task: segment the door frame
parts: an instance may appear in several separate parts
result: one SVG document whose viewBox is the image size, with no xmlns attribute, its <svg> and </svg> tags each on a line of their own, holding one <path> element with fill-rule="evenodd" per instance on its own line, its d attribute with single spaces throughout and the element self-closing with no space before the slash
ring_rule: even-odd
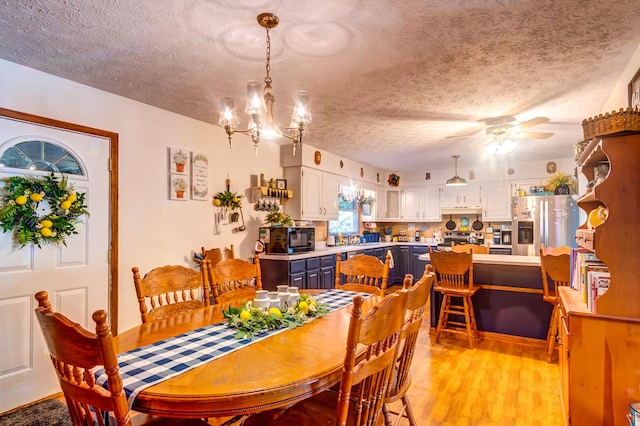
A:
<svg viewBox="0 0 640 426">
<path fill-rule="evenodd" d="M 106 138 L 110 141 L 109 182 L 110 191 L 109 200 L 109 270 L 110 274 L 108 307 L 110 315 L 110 326 L 114 335 L 118 334 L 118 209 L 118 133 L 98 129 L 58 120 L 3 108 L 0 107 L 0 117 L 11 119 L 58 129 L 67 130 Z"/>
</svg>

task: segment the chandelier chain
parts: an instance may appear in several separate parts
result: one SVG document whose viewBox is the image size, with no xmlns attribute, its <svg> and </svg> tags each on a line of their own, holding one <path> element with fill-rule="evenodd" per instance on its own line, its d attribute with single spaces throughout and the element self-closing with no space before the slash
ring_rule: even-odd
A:
<svg viewBox="0 0 640 426">
<path fill-rule="evenodd" d="M 271 52 L 270 37 L 269 29 L 267 26 L 266 31 L 266 46 L 267 44 L 266 51 L 266 71 L 265 84 L 270 85 L 272 81 L 271 77 L 270 76 L 270 68 L 271 70 L 270 63 Z"/>
</svg>

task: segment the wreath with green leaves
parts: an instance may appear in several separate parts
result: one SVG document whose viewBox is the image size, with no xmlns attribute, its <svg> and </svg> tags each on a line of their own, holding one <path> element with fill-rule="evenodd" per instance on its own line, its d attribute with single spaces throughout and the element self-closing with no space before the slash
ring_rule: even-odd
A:
<svg viewBox="0 0 640 426">
<path fill-rule="evenodd" d="M 60 180 L 53 173 L 43 178 L 15 176 L 4 179 L 4 187 L 0 188 L 2 204 L 0 208 L 0 226 L 3 232 L 13 232 L 15 238 L 22 248 L 30 242 L 41 248 L 42 243 L 66 244 L 65 239 L 69 236 L 77 233 L 76 226 L 79 222 L 79 217 L 89 213 L 85 204 L 85 193 L 76 192 L 68 182 L 67 177 L 63 175 Z"/>
</svg>

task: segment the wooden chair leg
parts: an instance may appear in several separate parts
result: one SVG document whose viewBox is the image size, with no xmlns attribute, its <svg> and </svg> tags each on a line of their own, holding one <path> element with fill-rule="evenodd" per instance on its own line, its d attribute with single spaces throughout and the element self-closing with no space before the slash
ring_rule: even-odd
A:
<svg viewBox="0 0 640 426">
<path fill-rule="evenodd" d="M 439 317 L 437 325 L 435 342 L 438 343 L 440 338 L 444 321 L 445 313 L 447 309 L 447 305 L 449 302 L 449 296 L 445 294 L 441 305 Z"/>
<path fill-rule="evenodd" d="M 558 304 L 555 304 L 553 309 L 549 326 L 549 331 L 547 345 L 547 362 L 552 362 L 556 342 L 558 327 L 558 322 L 559 308 Z"/>
<path fill-rule="evenodd" d="M 468 302 L 471 321 L 472 329 L 474 333 L 474 339 L 478 339 L 479 335 L 478 334 L 477 323 L 474 309 L 471 298 L 470 296 Z"/>
<path fill-rule="evenodd" d="M 389 406 L 386 402 L 384 405 L 383 403 L 383 408 L 384 422 L 385 426 L 393 426 L 393 423 Z"/>
<path fill-rule="evenodd" d="M 402 402 L 404 403 L 406 415 L 409 421 L 410 426 L 417 426 L 417 423 L 414 416 L 408 396 L 406 394 L 402 396 Z"/>
<path fill-rule="evenodd" d="M 466 330 L 469 344 L 472 349 L 474 348 L 473 340 L 473 334 L 470 315 L 469 312 L 469 308 L 470 298 L 465 296 L 463 298 L 465 325 Z"/>
</svg>

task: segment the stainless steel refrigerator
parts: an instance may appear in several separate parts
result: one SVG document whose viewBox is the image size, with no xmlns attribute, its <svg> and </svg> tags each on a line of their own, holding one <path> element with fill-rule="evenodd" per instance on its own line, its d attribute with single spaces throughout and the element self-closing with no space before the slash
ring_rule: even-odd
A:
<svg viewBox="0 0 640 426">
<path fill-rule="evenodd" d="M 539 256 L 540 245 L 543 244 L 547 247 L 553 247 L 566 246 L 577 247 L 574 236 L 579 224 L 579 209 L 577 205 L 576 196 L 570 195 L 551 195 L 547 196 L 534 196 L 512 197 L 512 255 L 518 255 Z"/>
</svg>

